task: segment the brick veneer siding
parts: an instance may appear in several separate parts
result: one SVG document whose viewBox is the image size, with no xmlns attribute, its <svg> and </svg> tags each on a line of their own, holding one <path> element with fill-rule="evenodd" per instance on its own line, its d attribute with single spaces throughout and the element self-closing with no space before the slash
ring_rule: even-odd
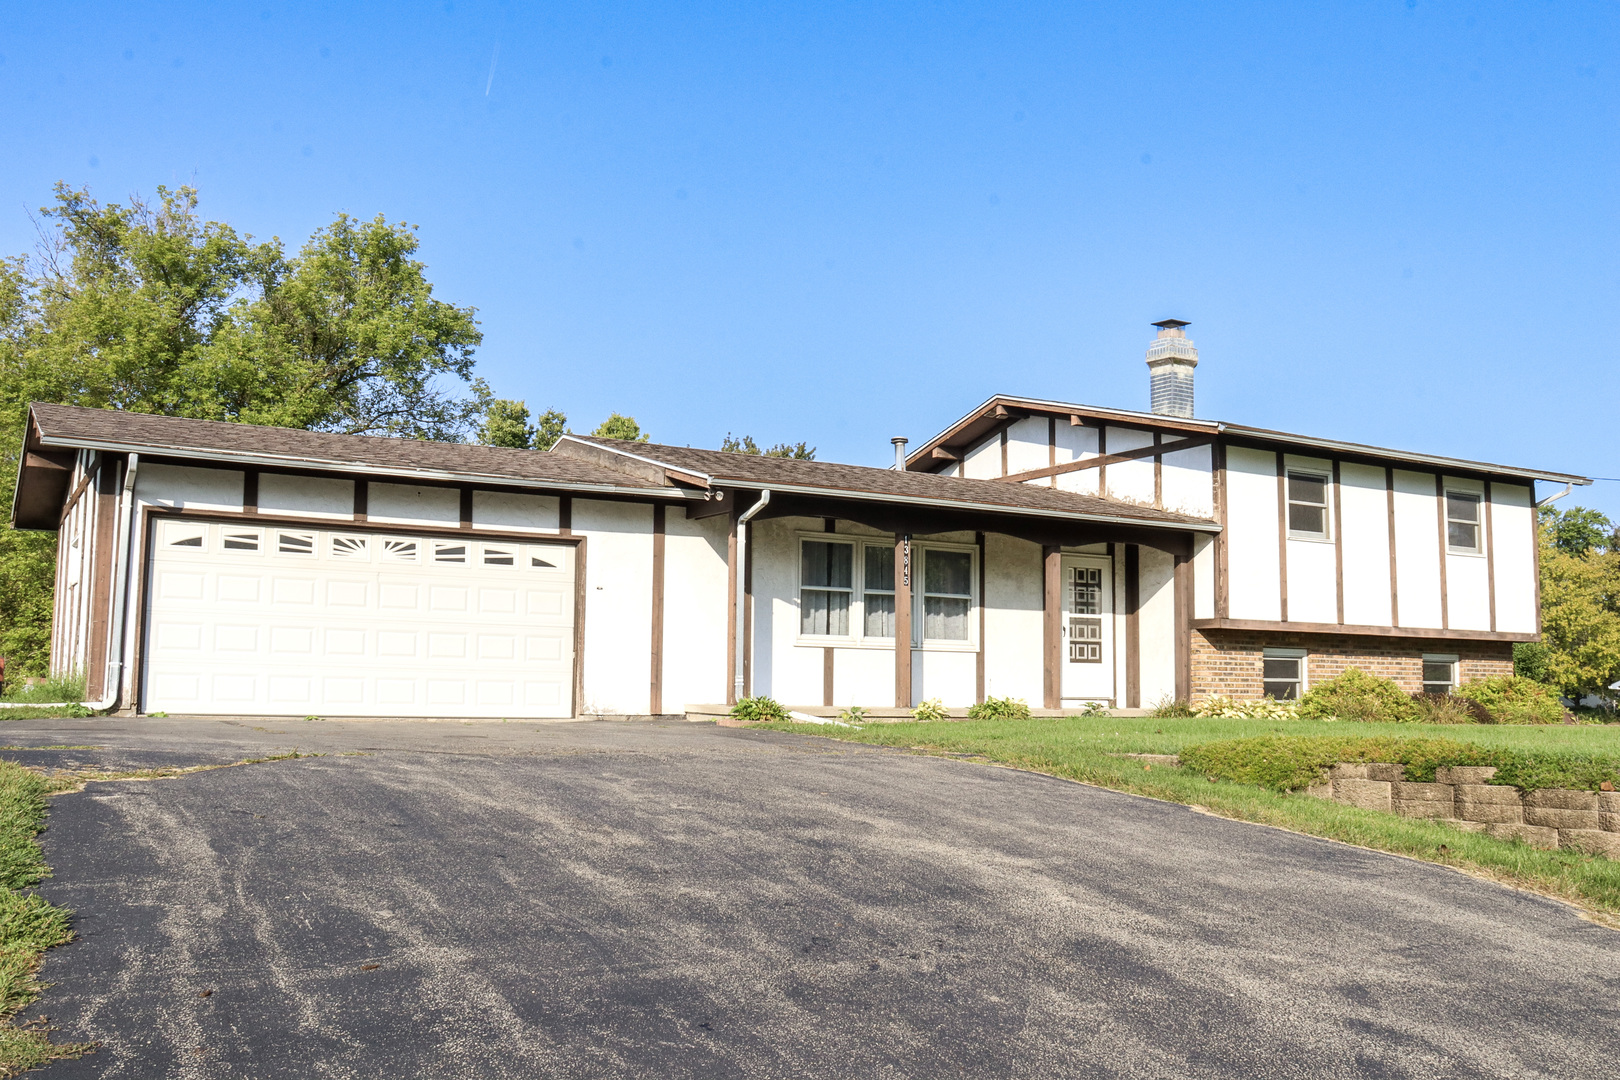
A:
<svg viewBox="0 0 1620 1080">
<path fill-rule="evenodd" d="M 1422 690 L 1421 657 L 1426 653 L 1445 653 L 1459 655 L 1459 679 L 1464 682 L 1513 672 L 1511 642 L 1450 641 L 1442 639 L 1364 637 L 1352 635 L 1292 634 L 1265 631 L 1193 630 L 1191 634 L 1192 700 L 1197 701 L 1214 696 L 1257 698 L 1263 696 L 1262 660 L 1264 647 L 1304 648 L 1308 686 L 1336 677 L 1349 667 L 1394 680 L 1406 691 L 1415 692 Z"/>
</svg>

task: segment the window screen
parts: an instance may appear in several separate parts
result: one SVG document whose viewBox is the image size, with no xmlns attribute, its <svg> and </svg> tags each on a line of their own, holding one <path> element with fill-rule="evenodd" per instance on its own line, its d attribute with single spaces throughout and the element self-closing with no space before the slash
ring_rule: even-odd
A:
<svg viewBox="0 0 1620 1080">
<path fill-rule="evenodd" d="M 894 556 L 892 549 L 867 545 L 864 549 L 864 632 L 866 637 L 891 638 L 895 637 Z"/>
<path fill-rule="evenodd" d="M 1263 690 L 1266 696 L 1279 700 L 1297 700 L 1303 692 L 1305 677 L 1305 656 L 1302 650 L 1266 649 L 1263 656 Z"/>
<path fill-rule="evenodd" d="M 848 543 L 819 541 L 803 541 L 801 547 L 800 597 L 801 611 L 801 633 L 806 635 L 849 636 L 849 609 L 853 593 L 853 545 Z"/>
<path fill-rule="evenodd" d="M 1480 551 L 1480 496 L 1472 494 L 1447 491 L 1446 496 L 1447 530 L 1447 542 L 1449 550 L 1457 552 L 1476 553 Z"/>
<path fill-rule="evenodd" d="M 1288 528 L 1291 534 L 1324 538 L 1328 535 L 1328 516 L 1327 505 L 1328 479 L 1323 475 L 1290 471 L 1287 475 L 1288 517 Z"/>
<path fill-rule="evenodd" d="M 972 604 L 972 554 L 968 552 L 925 550 L 924 595 L 924 640 L 969 640 L 968 620 Z"/>
</svg>

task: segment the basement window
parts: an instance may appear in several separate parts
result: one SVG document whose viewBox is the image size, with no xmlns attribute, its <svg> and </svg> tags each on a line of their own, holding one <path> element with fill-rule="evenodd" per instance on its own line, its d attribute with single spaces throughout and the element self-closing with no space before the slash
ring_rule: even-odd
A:
<svg viewBox="0 0 1620 1080">
<path fill-rule="evenodd" d="M 1477 554 L 1481 551 L 1480 538 L 1480 496 L 1470 493 L 1446 491 L 1447 549 L 1454 553 Z"/>
<path fill-rule="evenodd" d="M 1459 657 L 1454 654 L 1423 654 L 1422 659 L 1422 670 L 1423 692 L 1435 694 L 1448 694 L 1454 691 L 1457 684 L 1456 674 Z"/>
<path fill-rule="evenodd" d="M 1288 530 L 1291 536 L 1319 539 L 1328 539 L 1328 511 L 1327 506 L 1328 478 L 1323 475 L 1289 470 L 1287 474 Z"/>
<path fill-rule="evenodd" d="M 1298 700 L 1305 690 L 1306 672 L 1306 653 L 1304 649 L 1265 648 L 1263 654 L 1263 690 L 1266 696 L 1279 700 Z"/>
</svg>

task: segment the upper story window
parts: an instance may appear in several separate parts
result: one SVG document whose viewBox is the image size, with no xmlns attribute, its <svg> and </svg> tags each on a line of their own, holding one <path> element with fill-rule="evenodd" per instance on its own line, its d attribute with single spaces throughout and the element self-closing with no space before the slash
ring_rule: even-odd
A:
<svg viewBox="0 0 1620 1080">
<path fill-rule="evenodd" d="M 1482 550 L 1480 540 L 1480 519 L 1481 497 L 1476 494 L 1452 491 L 1446 491 L 1447 546 L 1449 551 L 1460 553 L 1478 553 Z"/>
<path fill-rule="evenodd" d="M 801 634 L 849 637 L 849 613 L 853 596 L 853 566 L 854 544 L 847 542 L 821 541 L 802 542 L 800 586 Z"/>
<path fill-rule="evenodd" d="M 1287 474 L 1287 497 L 1288 531 L 1291 536 L 1324 539 L 1328 538 L 1328 477 L 1320 474 L 1290 470 Z"/>
</svg>

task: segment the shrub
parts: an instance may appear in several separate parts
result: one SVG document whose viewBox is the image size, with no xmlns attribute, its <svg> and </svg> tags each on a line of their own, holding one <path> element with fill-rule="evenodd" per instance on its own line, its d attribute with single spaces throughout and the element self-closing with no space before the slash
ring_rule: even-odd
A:
<svg viewBox="0 0 1620 1080">
<path fill-rule="evenodd" d="M 1513 724 L 1544 724 L 1561 723 L 1565 717 L 1565 711 L 1555 692 L 1544 685 L 1519 675 L 1491 677 L 1466 684 L 1457 690 L 1457 695 L 1477 703 L 1489 712 L 1496 723 Z"/>
<path fill-rule="evenodd" d="M 968 708 L 968 718 L 976 720 L 1018 720 L 1029 719 L 1031 715 L 1029 707 L 1024 700 L 1010 697 L 1003 698 L 987 697 L 985 701 Z"/>
<path fill-rule="evenodd" d="M 790 719 L 788 712 L 784 706 L 768 696 L 741 698 L 731 709 L 729 715 L 733 718 L 747 722 L 784 722 Z"/>
<path fill-rule="evenodd" d="M 1102 702 L 1096 701 L 1089 701 L 1082 708 L 1080 715 L 1083 717 L 1106 717 L 1112 715 L 1108 712 L 1108 708 Z"/>
<path fill-rule="evenodd" d="M 925 700 L 911 710 L 912 717 L 919 722 L 933 722 L 947 719 L 949 714 L 938 697 Z"/>
<path fill-rule="evenodd" d="M 1298 703 L 1290 701 L 1279 701 L 1270 697 L 1243 700 L 1218 696 L 1207 699 L 1198 705 L 1191 715 L 1199 717 L 1212 718 L 1274 720 L 1295 720 L 1299 718 Z"/>
<path fill-rule="evenodd" d="M 1409 695 L 1392 680 L 1367 674 L 1351 666 L 1336 678 L 1316 685 L 1299 701 L 1298 716 L 1303 719 L 1410 723 L 1419 719 L 1417 706 Z"/>
<path fill-rule="evenodd" d="M 1418 693 L 1412 695 L 1419 722 L 1437 724 L 1472 724 L 1477 723 L 1492 724 L 1496 721 L 1484 707 L 1469 699 L 1446 693 Z"/>
<path fill-rule="evenodd" d="M 865 708 L 860 706 L 850 706 L 841 712 L 840 719 L 847 723 L 858 726 L 867 720 L 867 712 Z"/>
<path fill-rule="evenodd" d="M 1154 718 L 1169 719 L 1191 718 L 1197 715 L 1190 703 L 1184 699 L 1174 699 L 1166 695 L 1158 700 L 1154 705 L 1150 715 Z"/>
</svg>

